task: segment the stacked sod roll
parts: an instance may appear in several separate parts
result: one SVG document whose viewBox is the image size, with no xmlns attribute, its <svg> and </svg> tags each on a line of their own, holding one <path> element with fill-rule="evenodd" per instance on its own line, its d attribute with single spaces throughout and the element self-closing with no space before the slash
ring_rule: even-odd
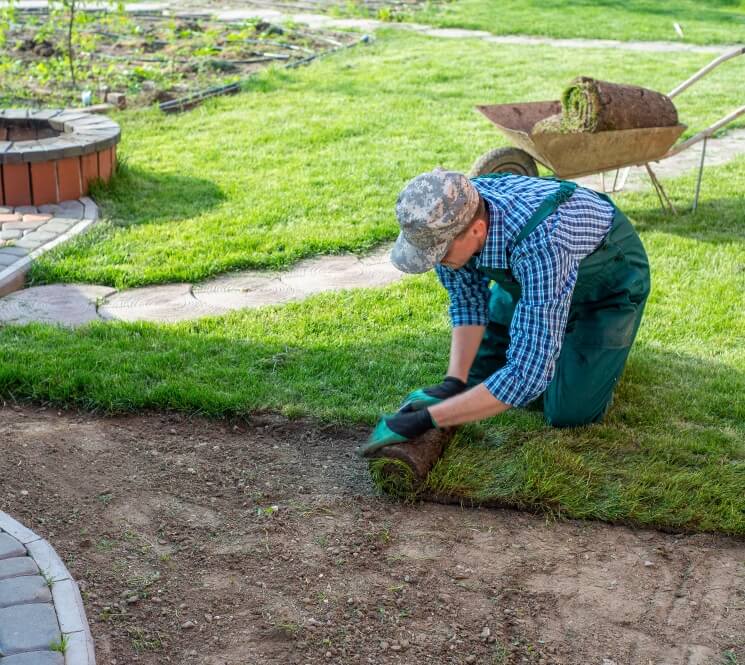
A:
<svg viewBox="0 0 745 665">
<path fill-rule="evenodd" d="M 562 112 L 539 121 L 533 126 L 532 133 L 572 133 L 612 131 L 656 127 L 674 126 L 678 124 L 678 116 L 677 111 L 671 100 L 664 94 L 638 86 L 616 84 L 585 77 L 577 77 L 564 91 L 561 98 Z"/>
</svg>

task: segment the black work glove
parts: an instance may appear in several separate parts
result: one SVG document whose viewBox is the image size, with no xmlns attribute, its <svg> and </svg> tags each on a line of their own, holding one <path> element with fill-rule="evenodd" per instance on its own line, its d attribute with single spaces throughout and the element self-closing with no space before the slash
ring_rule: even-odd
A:
<svg viewBox="0 0 745 665">
<path fill-rule="evenodd" d="M 359 455 L 368 456 L 383 446 L 410 441 L 436 427 L 427 409 L 423 408 L 415 411 L 400 412 L 381 418 L 367 442 L 359 448 Z"/>
<path fill-rule="evenodd" d="M 408 394 L 398 412 L 404 413 L 421 409 L 432 406 L 441 402 L 466 390 L 467 384 L 456 377 L 448 376 L 439 384 L 419 389 Z"/>
</svg>

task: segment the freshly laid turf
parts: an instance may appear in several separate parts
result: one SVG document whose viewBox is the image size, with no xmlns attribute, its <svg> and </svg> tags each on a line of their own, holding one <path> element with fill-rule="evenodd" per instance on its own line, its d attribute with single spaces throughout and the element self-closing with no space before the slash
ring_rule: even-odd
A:
<svg viewBox="0 0 745 665">
<path fill-rule="evenodd" d="M 650 54 L 532 47 L 499 47 L 499 62 L 495 64 L 494 45 L 475 40 L 437 40 L 392 30 L 371 46 L 359 46 L 302 70 L 268 73 L 252 85 L 250 93 L 217 101 L 183 115 L 165 117 L 156 110 L 120 115 L 124 135 L 120 153 L 128 166 L 110 189 L 97 195 L 108 223 L 44 256 L 31 273 L 36 282 L 83 281 L 122 287 L 174 281 L 197 281 L 229 269 L 285 267 L 302 257 L 347 251 L 361 252 L 398 234 L 393 212 L 397 191 L 415 174 L 439 164 L 466 170 L 481 153 L 508 142 L 473 106 L 477 104 L 558 98 L 567 83 L 579 73 L 668 91 L 711 59 L 709 54 Z M 677 98 L 681 119 L 695 131 L 740 105 L 745 57 L 727 63 L 692 91 Z"/>
<path fill-rule="evenodd" d="M 512 0 L 508 2 L 493 0 L 459 0 L 445 3 L 433 3 L 429 9 L 407 15 L 407 19 L 440 26 L 483 30 L 499 35 L 515 34 L 567 38 L 634 40 L 663 40 L 702 44 L 736 44 L 745 41 L 745 3 L 740 0 L 682 0 L 672 3 L 655 0 L 628 0 L 624 2 L 585 0 L 570 2 L 563 0 Z M 683 31 L 682 39 L 675 30 L 674 23 L 678 23 Z"/>
<path fill-rule="evenodd" d="M 745 158 L 731 164 L 707 172 L 705 196 L 698 214 L 669 218 L 656 211 L 653 194 L 626 195 L 619 200 L 641 231 L 653 267 L 653 290 L 642 327 L 610 414 L 603 424 L 571 431 L 546 428 L 539 414 L 518 410 L 468 428 L 430 475 L 427 490 L 457 499 L 539 509 L 569 516 L 745 534 L 745 200 Z M 73 331 L 40 325 L 0 328 L 0 391 L 3 396 L 105 411 L 172 409 L 215 416 L 269 409 L 344 423 L 363 422 L 372 425 L 380 412 L 392 411 L 410 389 L 441 380 L 450 338 L 444 291 L 429 273 L 383 289 L 326 294 L 298 303 L 176 325 L 101 323 Z M 695 179 L 690 176 L 668 184 L 677 205 L 689 201 Z"/>
<path fill-rule="evenodd" d="M 707 58 L 681 55 L 679 70 L 671 72 L 654 56 L 583 52 L 579 55 L 548 49 L 504 50 L 513 60 L 511 69 L 485 75 L 491 53 L 474 41 L 457 61 L 455 46 L 416 37 L 410 43 L 392 35 L 363 56 L 333 60 L 301 73 L 269 76 L 257 91 L 176 119 L 142 113 L 125 128 L 130 181 L 145 188 L 142 201 L 119 182 L 105 200 L 106 211 L 129 227 L 99 231 L 100 245 L 84 241 L 41 265 L 36 276 L 97 278 L 104 274 L 114 283 L 192 277 L 239 265 L 276 265 L 307 252 L 363 248 L 396 232 L 391 210 L 399 187 L 407 178 L 439 161 L 460 169 L 496 142 L 497 134 L 469 108 L 476 101 L 543 98 L 582 68 L 611 79 L 622 74 L 635 82 L 667 87 Z M 454 499 L 525 507 L 578 517 L 745 534 L 745 226 L 745 158 L 706 171 L 699 213 L 670 218 L 660 213 L 653 193 L 627 194 L 617 200 L 643 235 L 653 271 L 653 288 L 642 327 L 610 414 L 603 424 L 574 430 L 548 429 L 538 414 L 518 410 L 468 428 L 428 477 L 428 490 Z M 0 328 L 0 394 L 5 397 L 105 411 L 171 409 L 217 416 L 268 409 L 343 423 L 373 423 L 380 413 L 392 410 L 409 390 L 441 380 L 450 341 L 445 292 L 429 273 L 383 289 L 320 295 L 303 302 L 174 325 L 108 323 L 70 330 L 38 325 Z M 734 104 L 733 79 L 717 78 L 708 89 L 708 97 L 681 98 L 682 116 L 703 124 Z M 666 183 L 677 207 L 690 205 L 695 178 L 691 175 Z M 240 127 L 230 139 L 220 137 L 217 127 Z M 224 243 L 206 231 L 221 228 L 230 236 Z M 276 120 L 269 130 L 257 118 Z"/>
</svg>

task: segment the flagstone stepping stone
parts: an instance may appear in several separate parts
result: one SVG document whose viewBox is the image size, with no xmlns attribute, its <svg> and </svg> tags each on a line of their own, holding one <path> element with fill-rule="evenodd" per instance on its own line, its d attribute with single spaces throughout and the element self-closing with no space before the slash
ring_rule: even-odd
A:
<svg viewBox="0 0 745 665">
<path fill-rule="evenodd" d="M 194 297 L 207 305 L 221 308 L 223 312 L 240 309 L 247 309 L 270 305 L 278 305 L 293 301 L 298 301 L 304 299 L 308 294 L 295 288 L 276 277 L 258 285 L 261 280 L 257 279 L 257 285 L 255 289 L 233 290 L 211 290 L 203 285 L 194 287 Z"/>
<path fill-rule="evenodd" d="M 36 287 L 12 293 L 0 300 L 0 320 L 6 323 L 23 324 L 32 322 L 53 323 L 68 326 L 80 325 L 99 319 L 96 308 L 97 302 L 107 296 L 117 292 L 114 288 L 103 286 L 79 284 L 57 284 Z"/>
<path fill-rule="evenodd" d="M 368 285 L 363 267 L 358 258 L 352 254 L 342 256 L 329 256 L 302 262 L 280 278 L 283 283 L 306 294 L 313 294 L 321 292 L 364 287 Z"/>
<path fill-rule="evenodd" d="M 194 297 L 190 284 L 173 284 L 161 286 L 137 288 L 116 293 L 108 298 L 98 311 L 102 318 L 128 321 L 151 321 L 174 322 L 214 315 L 224 314 L 227 310 L 201 301 Z"/>
</svg>

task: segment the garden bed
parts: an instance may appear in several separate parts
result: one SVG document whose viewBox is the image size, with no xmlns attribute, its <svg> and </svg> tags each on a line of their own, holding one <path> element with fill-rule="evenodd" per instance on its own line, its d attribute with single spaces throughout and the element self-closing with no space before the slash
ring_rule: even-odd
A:
<svg viewBox="0 0 745 665">
<path fill-rule="evenodd" d="M 269 66 L 294 66 L 311 60 L 323 53 L 352 43 L 360 37 L 352 33 L 310 30 L 297 25 L 280 26 L 258 19 L 227 23 L 204 17 L 182 18 L 128 14 L 123 11 L 70 13 L 62 10 L 40 14 L 0 8 L 0 106 L 65 107 L 107 102 L 122 103 L 121 94 L 129 107 L 170 101 L 210 88 L 239 82 Z M 68 38 L 71 19 L 73 28 L 71 43 Z"/>
</svg>

